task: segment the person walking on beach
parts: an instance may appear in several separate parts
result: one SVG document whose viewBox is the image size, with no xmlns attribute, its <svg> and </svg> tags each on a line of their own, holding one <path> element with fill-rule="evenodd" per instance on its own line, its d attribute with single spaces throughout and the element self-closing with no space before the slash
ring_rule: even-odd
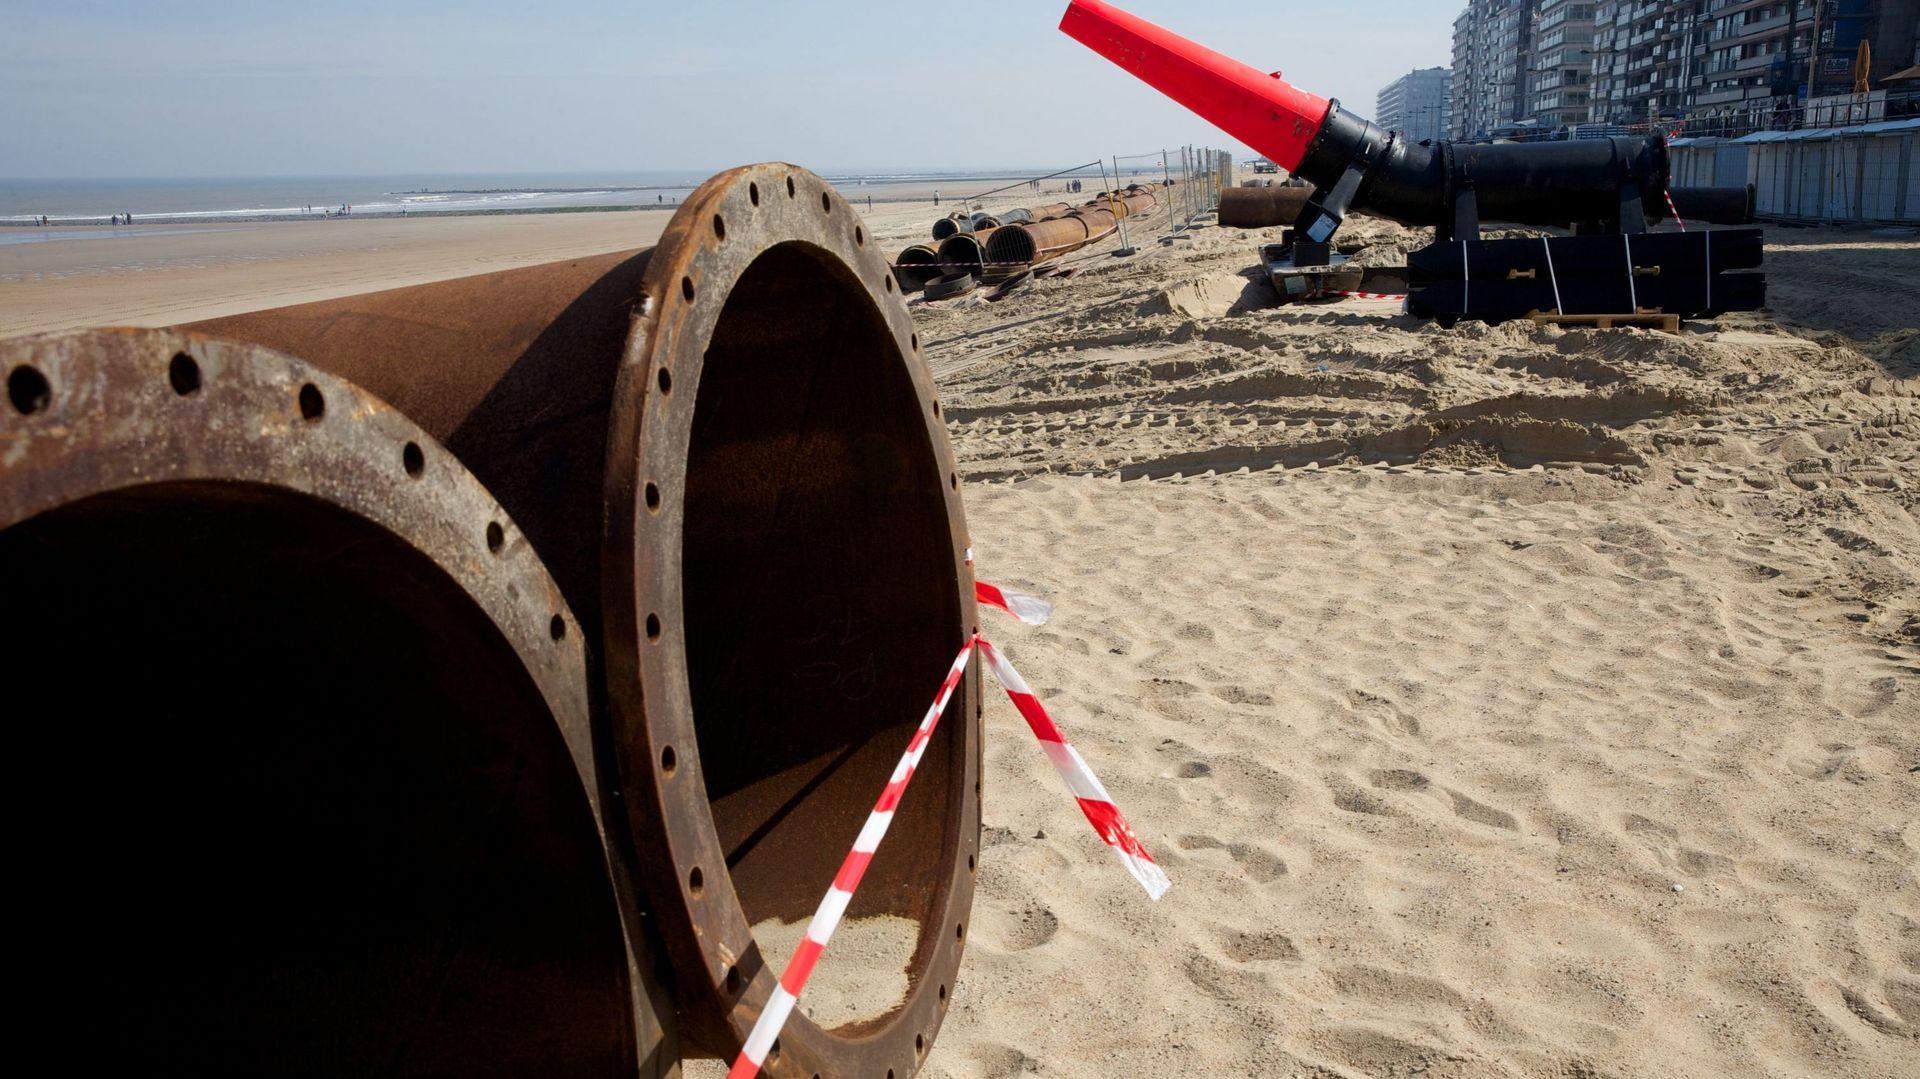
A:
<svg viewBox="0 0 1920 1079">
<path fill-rule="evenodd" d="M 936 207 L 940 206 L 940 195 L 937 189 L 933 193 L 933 200 Z"/>
</svg>

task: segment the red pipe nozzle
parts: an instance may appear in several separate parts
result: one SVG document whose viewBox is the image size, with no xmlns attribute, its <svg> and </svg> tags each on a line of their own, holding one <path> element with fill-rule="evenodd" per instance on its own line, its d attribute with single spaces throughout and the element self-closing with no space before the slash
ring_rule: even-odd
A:
<svg viewBox="0 0 1920 1079">
<path fill-rule="evenodd" d="M 1294 170 L 1324 122 L 1332 102 L 1299 89 L 1278 78 L 1216 52 L 1098 0 L 1073 0 L 1060 25 L 1061 30 L 1287 169 Z"/>
</svg>

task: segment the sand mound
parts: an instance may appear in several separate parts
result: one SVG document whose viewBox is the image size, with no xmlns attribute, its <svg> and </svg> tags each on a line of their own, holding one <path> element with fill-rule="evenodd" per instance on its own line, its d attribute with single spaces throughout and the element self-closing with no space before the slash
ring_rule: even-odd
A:
<svg viewBox="0 0 1920 1079">
<path fill-rule="evenodd" d="M 1236 274 L 1219 272 L 1178 284 L 1159 293 L 1141 307 L 1140 314 L 1168 314 L 1192 318 L 1223 316 L 1233 312 L 1273 306 L 1277 300 L 1266 283 Z"/>
</svg>

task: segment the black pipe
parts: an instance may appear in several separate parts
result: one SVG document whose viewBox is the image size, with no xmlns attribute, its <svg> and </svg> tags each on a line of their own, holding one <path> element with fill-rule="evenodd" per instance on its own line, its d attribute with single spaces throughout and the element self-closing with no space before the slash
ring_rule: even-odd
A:
<svg viewBox="0 0 1920 1079">
<path fill-rule="evenodd" d="M 1597 221 L 1612 231 L 1621 231 L 1622 191 L 1637 195 L 1642 207 L 1661 203 L 1670 172 L 1665 140 L 1657 136 L 1534 143 L 1465 144 L 1424 142 L 1413 144 L 1343 110 L 1336 100 L 1296 172 L 1330 197 L 1353 170 L 1348 205 L 1334 209 L 1335 220 L 1354 209 L 1362 209 L 1412 225 L 1452 226 L 1456 195 L 1470 188 L 1477 203 L 1477 220 L 1548 226 Z"/>
<path fill-rule="evenodd" d="M 1743 186 L 1721 187 L 1674 188 L 1669 190 L 1676 212 L 1684 219 L 1724 225 L 1745 225 L 1754 222 L 1756 207 L 1756 192 L 1753 184 Z"/>
</svg>

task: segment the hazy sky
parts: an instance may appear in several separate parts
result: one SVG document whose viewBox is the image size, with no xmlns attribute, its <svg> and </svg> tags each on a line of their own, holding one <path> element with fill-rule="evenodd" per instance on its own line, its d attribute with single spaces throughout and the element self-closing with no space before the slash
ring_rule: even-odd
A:
<svg viewBox="0 0 1920 1079">
<path fill-rule="evenodd" d="M 0 0 L 0 177 L 132 177 L 706 169 L 780 158 L 821 170 L 1065 164 L 1191 142 L 1231 147 L 1223 135 L 1057 31 L 1067 0 L 677 0 L 350 1 L 288 4 L 243 0 Z M 1120 6 L 1371 115 L 1378 88 L 1409 69 L 1447 63 L 1456 3 L 1439 0 L 1275 0 L 1234 4 L 1126 0 Z"/>
</svg>

